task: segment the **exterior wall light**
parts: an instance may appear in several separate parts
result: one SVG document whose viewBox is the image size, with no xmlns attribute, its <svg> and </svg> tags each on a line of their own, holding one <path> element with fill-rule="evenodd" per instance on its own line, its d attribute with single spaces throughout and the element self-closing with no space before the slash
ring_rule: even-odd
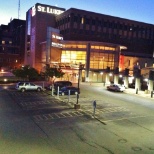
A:
<svg viewBox="0 0 154 154">
<path fill-rule="evenodd" d="M 144 81 L 148 82 L 148 79 L 146 78 L 145 77 Z"/>
<path fill-rule="evenodd" d="M 9 81 L 5 78 L 4 81 L 5 82 Z"/>
<path fill-rule="evenodd" d="M 112 73 L 110 73 L 109 76 L 112 76 Z"/>
</svg>

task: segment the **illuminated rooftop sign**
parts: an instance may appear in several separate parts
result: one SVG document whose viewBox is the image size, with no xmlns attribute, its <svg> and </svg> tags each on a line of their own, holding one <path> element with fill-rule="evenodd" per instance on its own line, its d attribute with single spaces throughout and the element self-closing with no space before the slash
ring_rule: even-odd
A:
<svg viewBox="0 0 154 154">
<path fill-rule="evenodd" d="M 43 6 L 39 5 L 35 7 L 34 5 L 32 8 L 32 16 L 35 16 L 36 12 L 44 12 L 45 13 L 58 15 L 64 12 L 63 10 L 53 8 L 49 6 Z"/>
<path fill-rule="evenodd" d="M 51 46 L 53 47 L 62 48 L 63 45 L 62 44 L 60 41 L 64 39 L 62 38 L 64 37 L 60 36 L 61 35 L 53 32 L 52 31 L 52 34 L 51 43 L 52 41 Z"/>
</svg>

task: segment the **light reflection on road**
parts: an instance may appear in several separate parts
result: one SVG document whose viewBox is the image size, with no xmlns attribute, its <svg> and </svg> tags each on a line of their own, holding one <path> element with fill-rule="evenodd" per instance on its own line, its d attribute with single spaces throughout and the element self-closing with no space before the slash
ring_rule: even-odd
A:
<svg viewBox="0 0 154 154">
<path fill-rule="evenodd" d="M 8 89 L 12 88 L 11 89 L 15 87 L 16 86 L 12 83 L 8 84 L 0 84 L 0 90 L 4 90 Z"/>
</svg>

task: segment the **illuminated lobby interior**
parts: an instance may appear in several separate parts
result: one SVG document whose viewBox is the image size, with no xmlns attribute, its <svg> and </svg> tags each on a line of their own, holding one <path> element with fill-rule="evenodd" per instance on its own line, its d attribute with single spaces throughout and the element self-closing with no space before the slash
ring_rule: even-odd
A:
<svg viewBox="0 0 154 154">
<path fill-rule="evenodd" d="M 65 73 L 64 77 L 60 80 L 69 80 L 73 82 L 77 82 L 79 71 L 79 66 L 80 64 L 84 65 L 84 67 L 82 71 L 81 78 L 82 81 L 91 82 L 89 81 L 96 82 L 104 82 L 105 77 L 105 73 L 104 73 L 107 67 L 110 67 L 111 72 L 112 71 L 117 67 L 119 67 L 119 61 L 121 49 L 125 48 L 126 47 L 114 44 L 101 42 L 96 42 L 90 41 L 92 42 L 82 41 L 67 41 L 63 40 L 62 42 L 61 40 L 62 46 L 62 48 L 52 47 L 51 45 L 49 54 L 48 58 L 46 52 L 47 47 L 47 43 L 46 42 L 42 43 L 42 68 L 45 68 L 47 63 L 51 66 L 49 67 L 54 67 L 61 68 L 64 73 L 65 71 Z"/>
</svg>

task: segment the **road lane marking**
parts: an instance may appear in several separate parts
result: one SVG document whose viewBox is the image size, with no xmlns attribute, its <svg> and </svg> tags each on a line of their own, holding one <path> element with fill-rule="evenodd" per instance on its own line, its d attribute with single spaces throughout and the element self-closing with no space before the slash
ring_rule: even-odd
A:
<svg viewBox="0 0 154 154">
<path fill-rule="evenodd" d="M 106 122 L 119 121 L 132 119 L 139 118 L 151 117 L 153 116 L 134 116 L 130 117 L 120 118 L 107 120 L 103 120 L 101 121 Z"/>
</svg>

